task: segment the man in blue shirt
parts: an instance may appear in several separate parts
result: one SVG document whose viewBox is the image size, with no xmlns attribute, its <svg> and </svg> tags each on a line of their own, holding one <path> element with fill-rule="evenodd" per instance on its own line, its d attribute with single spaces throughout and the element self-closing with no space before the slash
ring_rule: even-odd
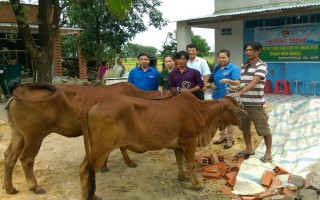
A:
<svg viewBox="0 0 320 200">
<path fill-rule="evenodd" d="M 143 53 L 138 56 L 139 66 L 131 70 L 129 74 L 128 81 L 129 82 L 133 84 L 138 88 L 142 90 L 158 90 L 158 88 L 159 72 L 154 68 L 149 66 L 150 60 L 150 59 L 149 55 Z"/>
</svg>

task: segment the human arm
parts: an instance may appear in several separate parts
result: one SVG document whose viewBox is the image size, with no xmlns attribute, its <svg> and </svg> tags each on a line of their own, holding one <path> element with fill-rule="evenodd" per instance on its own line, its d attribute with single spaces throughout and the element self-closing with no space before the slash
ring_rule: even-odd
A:
<svg viewBox="0 0 320 200">
<path fill-rule="evenodd" d="M 199 71 L 195 70 L 194 71 L 194 79 L 195 85 L 194 87 L 187 90 L 189 92 L 194 92 L 199 90 L 203 88 L 204 84 L 201 78 L 201 75 Z"/>
<path fill-rule="evenodd" d="M 260 82 L 261 78 L 260 76 L 256 76 L 256 74 L 253 78 L 253 80 L 248 84 L 236 93 L 230 94 L 227 95 L 230 96 L 235 97 L 239 97 L 243 94 L 251 90 Z"/>
</svg>

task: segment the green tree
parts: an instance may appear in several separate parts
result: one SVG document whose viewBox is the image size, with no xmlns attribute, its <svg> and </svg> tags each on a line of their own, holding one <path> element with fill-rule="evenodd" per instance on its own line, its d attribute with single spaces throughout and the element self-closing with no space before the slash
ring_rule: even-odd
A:
<svg viewBox="0 0 320 200">
<path fill-rule="evenodd" d="M 124 44 L 135 37 L 137 33 L 143 32 L 147 30 L 142 18 L 144 15 L 148 15 L 149 19 L 149 26 L 153 26 L 160 29 L 168 23 L 162 17 L 162 13 L 157 10 L 157 8 L 161 3 L 157 0 L 150 0 L 146 1 L 138 0 L 132 0 L 132 7 L 126 12 L 126 16 L 118 19 L 112 17 L 112 12 L 108 12 L 106 9 L 104 0 L 97 0 L 95 1 L 88 1 L 73 5 L 68 8 L 66 14 L 70 20 L 70 25 L 83 28 L 82 34 L 79 38 L 79 43 L 83 54 L 87 57 L 96 58 L 98 61 L 102 59 L 109 60 L 109 64 L 114 64 L 116 57 L 121 54 L 124 47 Z M 77 42 L 73 43 L 72 42 L 68 44 L 77 44 Z M 72 40 L 72 38 L 67 38 L 67 40 Z"/>
<path fill-rule="evenodd" d="M 17 20 L 18 32 L 23 44 L 32 60 L 33 64 L 34 81 L 39 82 L 51 82 L 53 74 L 53 41 L 54 35 L 59 33 L 59 28 L 64 25 L 65 21 L 60 19 L 62 12 L 70 6 L 80 4 L 84 2 L 90 2 L 94 5 L 100 6 L 104 8 L 107 6 L 110 11 L 103 14 L 108 14 L 114 17 L 118 17 L 120 24 L 123 20 L 130 24 L 127 18 L 130 14 L 136 12 L 131 20 L 142 20 L 143 13 L 148 14 L 153 19 L 159 19 L 154 23 L 156 27 L 160 27 L 163 25 L 162 20 L 162 14 L 155 9 L 161 3 L 155 0 L 151 0 L 155 4 L 149 3 L 147 7 L 139 7 L 150 1 L 136 0 L 103 0 L 105 1 L 97 0 L 40 0 L 33 3 L 38 3 L 38 43 L 36 44 L 30 29 L 27 12 L 29 12 L 28 5 L 23 3 L 30 1 L 16 0 L 10 0 L 15 16 Z M 126 31 L 126 26 L 122 25 L 118 26 Z M 147 30 L 142 28 L 138 30 L 141 32 Z M 112 37 L 108 39 L 119 39 L 116 37 Z M 153 25 L 152 19 L 149 25 Z M 82 15 L 86 14 L 79 10 Z M 100 3 L 104 1 L 104 5 Z M 127 34 L 131 34 L 128 30 Z M 132 7 L 137 9 L 131 9 Z M 118 47 L 120 45 L 114 45 Z M 134 36 L 131 35 L 129 38 Z"/>
<path fill-rule="evenodd" d="M 155 57 L 157 52 L 157 49 L 155 47 L 139 45 L 139 44 L 128 43 L 125 47 L 125 50 L 127 54 L 127 57 L 137 58 L 138 55 L 142 53 L 146 53 L 150 55 L 151 56 Z"/>
<path fill-rule="evenodd" d="M 205 57 L 210 55 L 210 48 L 206 40 L 200 36 L 196 35 L 193 35 L 192 33 L 192 37 L 191 39 L 192 43 L 197 45 L 198 47 L 199 56 L 201 57 Z"/>
<path fill-rule="evenodd" d="M 177 47 L 176 34 L 176 30 L 174 33 L 168 32 L 167 35 L 166 39 L 162 46 L 163 50 L 160 52 L 162 57 L 166 56 L 167 55 L 175 55 L 177 52 Z"/>
<path fill-rule="evenodd" d="M 162 46 L 163 50 L 159 53 L 161 53 L 161 56 L 170 55 L 174 55 L 177 51 L 177 47 L 176 32 L 173 33 L 169 32 L 168 32 L 166 40 L 163 44 Z M 192 43 L 197 45 L 199 50 L 199 56 L 204 57 L 209 56 L 211 55 L 210 48 L 206 40 L 200 36 L 196 35 L 195 36 L 192 32 L 192 39 L 191 37 Z"/>
</svg>

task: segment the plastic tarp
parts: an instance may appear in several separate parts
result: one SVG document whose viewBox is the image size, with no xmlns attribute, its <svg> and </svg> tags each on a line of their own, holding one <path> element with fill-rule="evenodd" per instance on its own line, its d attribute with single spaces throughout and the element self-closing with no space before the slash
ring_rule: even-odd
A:
<svg viewBox="0 0 320 200">
<path fill-rule="evenodd" d="M 269 123 L 272 135 L 273 135 L 272 152 L 272 163 L 263 163 L 258 159 L 263 156 L 265 152 L 265 145 L 263 139 L 255 151 L 255 154 L 241 164 L 234 187 L 233 193 L 241 195 L 251 195 L 266 191 L 260 184 L 261 178 L 266 170 L 273 170 L 274 166 L 279 166 L 285 169 L 290 173 L 304 177 L 312 171 L 319 172 L 320 170 L 320 99 L 314 99 L 306 98 L 301 96 L 285 97 L 281 97 L 273 97 L 269 99 L 272 107 L 269 113 Z M 282 186 L 288 185 L 286 177 L 282 178 Z"/>
</svg>

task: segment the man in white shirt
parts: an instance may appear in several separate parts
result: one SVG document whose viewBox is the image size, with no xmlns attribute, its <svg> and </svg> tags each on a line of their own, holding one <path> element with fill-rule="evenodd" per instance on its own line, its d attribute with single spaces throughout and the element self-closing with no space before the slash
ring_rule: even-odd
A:
<svg viewBox="0 0 320 200">
<path fill-rule="evenodd" d="M 118 58 L 117 60 L 117 64 L 113 66 L 113 69 L 121 71 L 120 76 L 123 74 L 124 74 L 125 70 L 125 66 L 123 64 L 123 59 L 122 58 Z"/>
<path fill-rule="evenodd" d="M 204 100 L 204 91 L 206 88 L 210 74 L 211 74 L 210 69 L 206 60 L 197 56 L 198 54 L 198 47 L 194 44 L 188 44 L 186 48 L 187 51 L 189 55 L 189 62 L 188 60 L 187 65 L 190 69 L 191 68 L 198 70 L 200 72 L 202 79 L 204 83 L 204 87 L 201 92 L 202 92 L 202 100 Z"/>
</svg>

